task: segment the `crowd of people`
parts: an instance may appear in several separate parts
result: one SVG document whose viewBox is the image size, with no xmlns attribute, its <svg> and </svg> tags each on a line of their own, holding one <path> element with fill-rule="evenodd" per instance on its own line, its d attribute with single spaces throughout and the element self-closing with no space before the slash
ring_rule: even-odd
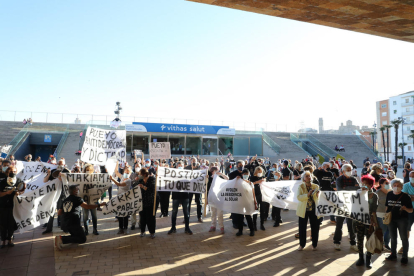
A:
<svg viewBox="0 0 414 276">
<path fill-rule="evenodd" d="M 273 227 L 279 227 L 283 222 L 281 209 L 263 201 L 260 184 L 266 182 L 297 180 L 301 182 L 296 194 L 298 205 L 296 212 L 298 219 L 298 232 L 294 235 L 299 241 L 299 252 L 305 248 L 307 240 L 307 225 L 309 220 L 311 232 L 312 250 L 317 250 L 320 226 L 324 218 L 316 216 L 316 209 L 321 191 L 353 191 L 362 190 L 368 192 L 371 226 L 381 227 L 383 234 L 383 252 L 391 252 L 386 259 L 394 262 L 401 253 L 401 264 L 408 264 L 408 240 L 414 219 L 414 173 L 409 162 L 404 165 L 403 179 L 396 178 L 395 166 L 388 162 L 371 164 L 369 158 L 365 160 L 359 176 L 357 167 L 352 160 L 348 161 L 334 157 L 321 164 L 315 159 L 309 156 L 299 161 L 280 159 L 272 163 L 269 158 L 248 157 L 243 160 L 236 160 L 230 155 L 225 158 L 218 158 L 212 162 L 200 156 L 182 156 L 167 160 L 155 160 L 147 159 L 143 156 L 135 156 L 131 162 L 118 162 L 114 173 L 110 178 L 120 194 L 136 187 L 141 187 L 143 210 L 129 217 L 117 217 L 120 235 L 128 233 L 129 229 L 134 231 L 139 221 L 140 236 L 144 238 L 147 229 L 151 239 L 155 238 L 156 228 L 156 217 L 171 217 L 171 228 L 167 235 L 176 234 L 177 214 L 180 206 L 183 211 L 185 228 L 184 232 L 189 235 L 193 234 L 189 225 L 192 201 L 195 200 L 197 221 L 203 224 L 202 209 L 203 194 L 180 192 L 156 192 L 155 179 L 159 167 L 166 167 L 190 170 L 208 170 L 207 194 L 209 191 L 215 175 L 224 179 L 242 179 L 250 184 L 254 192 L 253 201 L 259 213 L 259 228 L 257 223 L 258 215 L 231 214 L 232 226 L 238 230 L 237 236 L 243 235 L 243 228 L 247 226 L 252 237 L 258 229 L 265 231 L 265 221 L 273 220 Z M 62 195 L 58 203 L 58 225 L 69 236 L 57 236 L 55 242 L 56 248 L 61 249 L 63 244 L 74 243 L 84 243 L 88 234 L 89 213 L 93 224 L 93 234 L 98 235 L 97 213 L 104 204 L 105 193 L 100 202 L 86 202 L 78 196 L 79 190 L 77 186 L 69 186 L 69 197 Z M 11 156 L 1 161 L 0 184 L 0 223 L 2 247 L 13 246 L 12 239 L 16 226 L 13 216 L 13 197 L 24 193 L 26 184 L 17 177 L 16 160 Z M 364 237 L 368 237 L 370 227 L 355 220 L 337 216 L 329 216 L 330 223 L 336 226 L 333 235 L 333 249 L 341 250 L 343 223 L 347 223 L 350 247 L 360 254 L 356 265 L 371 268 L 371 252 L 364 253 Z M 57 160 L 52 154 L 47 162 L 58 166 L 57 169 L 47 172 L 44 182 L 60 177 L 61 173 L 106 173 L 107 169 L 103 166 L 88 164 L 78 160 L 69 168 L 63 159 Z M 223 211 L 211 206 L 211 224 L 208 231 L 215 232 L 218 227 L 221 234 L 226 234 L 223 222 Z M 53 216 L 45 226 L 44 234 L 50 233 L 53 228 Z M 398 233 L 403 246 L 397 251 Z M 107 192 L 109 199 L 113 196 L 112 186 Z M 34 162 L 30 154 L 25 157 L 27 162 Z M 156 215 L 152 212 L 155 204 Z"/>
</svg>

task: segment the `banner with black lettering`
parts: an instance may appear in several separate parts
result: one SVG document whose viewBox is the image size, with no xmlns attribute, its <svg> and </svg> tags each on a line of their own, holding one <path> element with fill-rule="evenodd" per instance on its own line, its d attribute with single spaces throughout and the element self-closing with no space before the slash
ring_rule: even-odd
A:
<svg viewBox="0 0 414 276">
<path fill-rule="evenodd" d="M 319 216 L 327 216 L 332 215 L 344 217 L 359 221 L 365 224 L 370 224 L 370 216 L 368 204 L 368 191 L 321 191 L 319 195 L 319 202 L 316 208 L 316 214 Z"/>
<path fill-rule="evenodd" d="M 126 130 L 108 130 L 91 127 L 88 127 L 86 132 L 85 139 L 84 143 L 82 147 L 81 160 L 87 163 L 102 165 L 105 165 L 108 159 L 118 153 L 121 159 L 126 157 L 125 147 L 126 147 Z"/>
<path fill-rule="evenodd" d="M 135 213 L 135 212 L 139 212 L 143 210 L 142 201 L 141 188 L 137 186 L 135 188 L 117 196 L 112 198 L 107 204 L 106 206 L 102 207 L 103 211 L 103 215 L 107 215 L 112 214 L 119 217 L 124 217 L 129 216 Z"/>
<path fill-rule="evenodd" d="M 191 170 L 177 169 L 162 167 L 158 167 L 158 172 L 157 191 L 187 192 L 196 193 L 205 193 L 206 189 L 206 182 L 207 170 Z"/>
<path fill-rule="evenodd" d="M 56 208 L 56 204 L 61 194 L 62 185 L 59 179 L 54 179 L 56 180 L 49 181 L 42 186 L 32 191 L 30 190 L 22 195 L 16 196 L 14 199 L 13 215 L 18 227 L 18 231 L 22 232 L 30 230 L 38 226 L 48 222 L 50 216 L 54 216 Z"/>
<path fill-rule="evenodd" d="M 235 213 L 239 214 L 248 215 L 252 215 L 258 213 L 255 207 L 253 191 L 253 187 L 247 182 L 242 179 L 238 179 L 228 180 L 223 179 L 214 175 L 213 181 L 210 188 L 208 196 L 208 205 L 216 208 L 225 212 Z"/>
<path fill-rule="evenodd" d="M 16 176 L 26 183 L 26 189 L 23 195 L 29 195 L 33 191 L 37 190 L 45 185 L 44 179 L 49 169 L 52 171 L 56 170 L 58 166 L 51 164 L 43 162 L 33 162 L 17 161 L 16 166 L 18 172 Z"/>
<path fill-rule="evenodd" d="M 266 182 L 262 182 L 260 185 L 262 196 L 262 201 L 270 203 L 272 206 L 281 208 L 286 209 L 296 210 L 298 203 L 297 194 L 298 188 L 301 184 L 303 182 L 299 180 L 292 180 L 288 181 L 282 181 Z"/>
<path fill-rule="evenodd" d="M 79 192 L 78 196 L 82 198 L 87 204 L 95 204 L 101 197 L 106 190 L 111 187 L 112 183 L 107 173 L 103 174 L 87 174 L 81 173 L 83 174 L 62 174 L 62 179 L 64 186 L 66 186 L 65 190 L 66 196 L 69 196 L 67 188 L 72 185 L 79 185 Z"/>
</svg>

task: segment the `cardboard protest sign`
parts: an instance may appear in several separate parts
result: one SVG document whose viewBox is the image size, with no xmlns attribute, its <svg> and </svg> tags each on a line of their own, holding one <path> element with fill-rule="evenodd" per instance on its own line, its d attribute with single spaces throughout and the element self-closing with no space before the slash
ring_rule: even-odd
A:
<svg viewBox="0 0 414 276">
<path fill-rule="evenodd" d="M 206 184 L 207 170 L 189 170 L 177 169 L 162 167 L 158 167 L 157 191 L 187 192 L 194 193 L 205 193 L 206 189 Z"/>
<path fill-rule="evenodd" d="M 116 120 L 110 122 L 110 127 L 114 128 L 118 128 L 121 124 L 121 121 L 114 121 Z"/>
<path fill-rule="evenodd" d="M 107 205 L 103 207 L 103 214 L 106 215 L 112 214 L 119 217 L 124 217 L 129 216 L 135 213 L 135 212 L 139 212 L 143 210 L 142 201 L 141 188 L 137 186 L 135 188 L 117 196 L 112 198 L 107 204 Z"/>
<path fill-rule="evenodd" d="M 18 227 L 19 232 L 27 231 L 48 222 L 49 218 L 55 214 L 56 206 L 58 200 L 61 194 L 62 186 L 59 178 L 46 183 L 41 187 L 32 191 L 27 192 L 14 198 L 14 202 L 13 215 Z"/>
<path fill-rule="evenodd" d="M 221 178 L 216 175 L 214 175 L 213 181 L 210 188 L 208 196 L 208 205 L 209 205 L 225 212 L 235 213 L 239 214 L 248 215 L 252 215 L 258 213 L 258 212 L 255 208 L 253 191 L 253 187 L 247 182 L 242 179 L 225 180 Z"/>
<path fill-rule="evenodd" d="M 84 143 L 82 147 L 81 160 L 88 163 L 101 165 L 105 165 L 108 159 L 114 155 L 119 154 L 121 158 L 126 158 L 125 145 L 126 147 L 126 130 L 106 130 L 92 127 L 88 127 L 86 132 L 85 139 Z"/>
<path fill-rule="evenodd" d="M 0 157 L 5 158 L 6 158 L 10 151 L 12 147 L 12 145 L 3 145 L 5 146 L 1 146 L 0 149 Z"/>
<path fill-rule="evenodd" d="M 87 204 L 93 204 L 97 202 L 108 188 L 111 187 L 112 183 L 109 177 L 109 174 L 89 174 L 79 173 L 77 174 L 62 174 L 62 179 L 64 186 L 68 187 L 72 185 L 79 185 L 79 194 L 78 196 L 82 198 Z M 67 193 L 66 196 L 70 196 Z"/>
<path fill-rule="evenodd" d="M 46 185 L 46 183 L 44 183 L 44 179 L 47 174 L 47 172 L 50 168 L 51 171 L 57 169 L 57 165 L 55 165 L 43 162 L 31 162 L 17 161 L 16 166 L 18 172 L 16 176 L 26 183 L 26 189 L 23 195 L 27 195 L 31 192 L 36 190 Z"/>
<path fill-rule="evenodd" d="M 368 204 L 368 195 L 367 191 L 321 191 L 319 197 L 319 202 L 316 208 L 316 215 L 321 216 L 325 216 L 332 215 L 344 217 L 359 221 L 364 224 L 370 224 L 370 216 Z"/>
<path fill-rule="evenodd" d="M 137 157 L 141 155 L 142 155 L 142 150 L 136 150 L 135 148 L 134 153 L 134 155 Z"/>
<path fill-rule="evenodd" d="M 282 181 L 266 182 L 262 182 L 260 185 L 262 196 L 262 201 L 270 203 L 273 206 L 281 208 L 286 209 L 296 210 L 298 203 L 297 194 L 298 188 L 302 181 L 298 180 L 292 180 L 290 181 Z"/>
<path fill-rule="evenodd" d="M 151 142 L 153 143 L 149 143 L 149 149 L 150 159 L 171 159 L 171 155 L 170 142 Z"/>
</svg>

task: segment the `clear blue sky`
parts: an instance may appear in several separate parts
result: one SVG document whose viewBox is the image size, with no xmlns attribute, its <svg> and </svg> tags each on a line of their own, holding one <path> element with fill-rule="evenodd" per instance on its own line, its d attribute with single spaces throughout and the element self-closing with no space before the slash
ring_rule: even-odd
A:
<svg viewBox="0 0 414 276">
<path fill-rule="evenodd" d="M 263 122 L 272 125 L 289 124 L 288 130 L 295 130 L 303 120 L 306 127 L 317 127 L 319 117 L 324 117 L 326 127 L 336 127 L 350 118 L 356 125 L 372 125 L 375 119 L 375 102 L 414 89 L 413 67 L 414 61 L 414 44 L 273 17 L 179 0 L 123 0 L 53 1 L 0 1 L 0 93 L 3 100 L 1 109 L 93 114 L 112 114 L 115 102 L 121 100 L 125 116 L 204 119 L 216 121 Z M 5 98 L 4 95 L 12 95 L 12 99 Z"/>
</svg>

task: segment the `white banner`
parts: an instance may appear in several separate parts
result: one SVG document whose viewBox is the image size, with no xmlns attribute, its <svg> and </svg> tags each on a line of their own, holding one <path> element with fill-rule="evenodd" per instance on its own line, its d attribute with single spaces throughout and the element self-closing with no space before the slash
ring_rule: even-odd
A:
<svg viewBox="0 0 414 276">
<path fill-rule="evenodd" d="M 119 217 L 124 217 L 132 215 L 133 213 L 142 211 L 143 207 L 142 205 L 142 201 L 141 188 L 139 186 L 135 187 L 135 188 L 117 196 L 112 198 L 107 204 L 107 205 L 103 207 L 103 215 L 107 215 L 112 214 Z"/>
<path fill-rule="evenodd" d="M 43 162 L 33 162 L 17 161 L 16 166 L 18 172 L 17 177 L 26 183 L 26 189 L 23 195 L 27 195 L 31 192 L 36 190 L 46 185 L 46 183 L 44 183 L 44 179 L 47 174 L 47 172 L 50 168 L 51 171 L 56 169 L 58 165 L 55 165 Z"/>
<path fill-rule="evenodd" d="M 5 145 L 1 147 L 0 148 L 0 153 L 3 154 L 8 155 L 12 147 L 12 145 Z"/>
<path fill-rule="evenodd" d="M 191 170 L 177 169 L 162 167 L 158 167 L 157 191 L 188 192 L 193 193 L 205 193 L 206 189 L 206 182 L 207 170 Z"/>
<path fill-rule="evenodd" d="M 149 143 L 149 151 L 150 159 L 154 159 L 152 160 L 159 159 L 171 159 L 171 155 L 170 142 L 151 142 L 153 143 Z"/>
<path fill-rule="evenodd" d="M 141 156 L 142 154 L 142 150 L 137 150 L 135 149 L 134 151 L 134 155 L 137 157 Z"/>
<path fill-rule="evenodd" d="M 101 197 L 106 190 L 111 187 L 112 183 L 109 177 L 109 174 L 85 174 L 62 174 L 62 179 L 65 189 L 66 196 L 69 196 L 67 188 L 72 185 L 79 185 L 79 194 L 78 196 L 82 198 L 87 204 L 95 204 Z"/>
<path fill-rule="evenodd" d="M 106 130 L 92 127 L 88 127 L 86 132 L 85 139 L 84 143 L 82 147 L 81 160 L 87 163 L 102 165 L 105 165 L 108 159 L 118 153 L 124 156 L 119 156 L 124 159 L 126 156 L 125 148 L 126 144 L 126 130 Z"/>
<path fill-rule="evenodd" d="M 298 203 L 297 195 L 298 187 L 301 185 L 302 181 L 298 180 L 292 180 L 288 181 L 284 181 L 264 182 L 260 184 L 261 191 L 262 195 L 262 201 L 270 203 L 273 206 L 281 208 L 286 209 L 296 210 Z"/>
<path fill-rule="evenodd" d="M 110 127 L 114 128 L 118 128 L 121 124 L 121 121 L 114 121 L 116 120 L 110 122 Z"/>
<path fill-rule="evenodd" d="M 332 215 L 344 217 L 359 221 L 365 224 L 370 224 L 370 216 L 368 204 L 368 195 L 367 191 L 320 191 L 319 198 L 319 202 L 316 208 L 316 214 L 319 216 L 325 216 Z"/>
<path fill-rule="evenodd" d="M 215 175 L 212 182 L 208 196 L 208 205 L 216 208 L 225 212 L 235 213 L 239 214 L 248 215 L 252 215 L 259 212 L 255 208 L 253 192 L 253 187 L 247 182 L 242 179 L 225 180 Z"/>
<path fill-rule="evenodd" d="M 18 227 L 18 229 L 21 233 L 32 229 L 40 225 L 48 222 L 50 216 L 54 216 L 57 202 L 61 194 L 62 185 L 59 179 L 55 179 L 46 183 L 41 187 L 35 190 L 24 193 L 24 195 L 16 196 L 14 199 L 14 204 L 13 215 Z"/>
</svg>

